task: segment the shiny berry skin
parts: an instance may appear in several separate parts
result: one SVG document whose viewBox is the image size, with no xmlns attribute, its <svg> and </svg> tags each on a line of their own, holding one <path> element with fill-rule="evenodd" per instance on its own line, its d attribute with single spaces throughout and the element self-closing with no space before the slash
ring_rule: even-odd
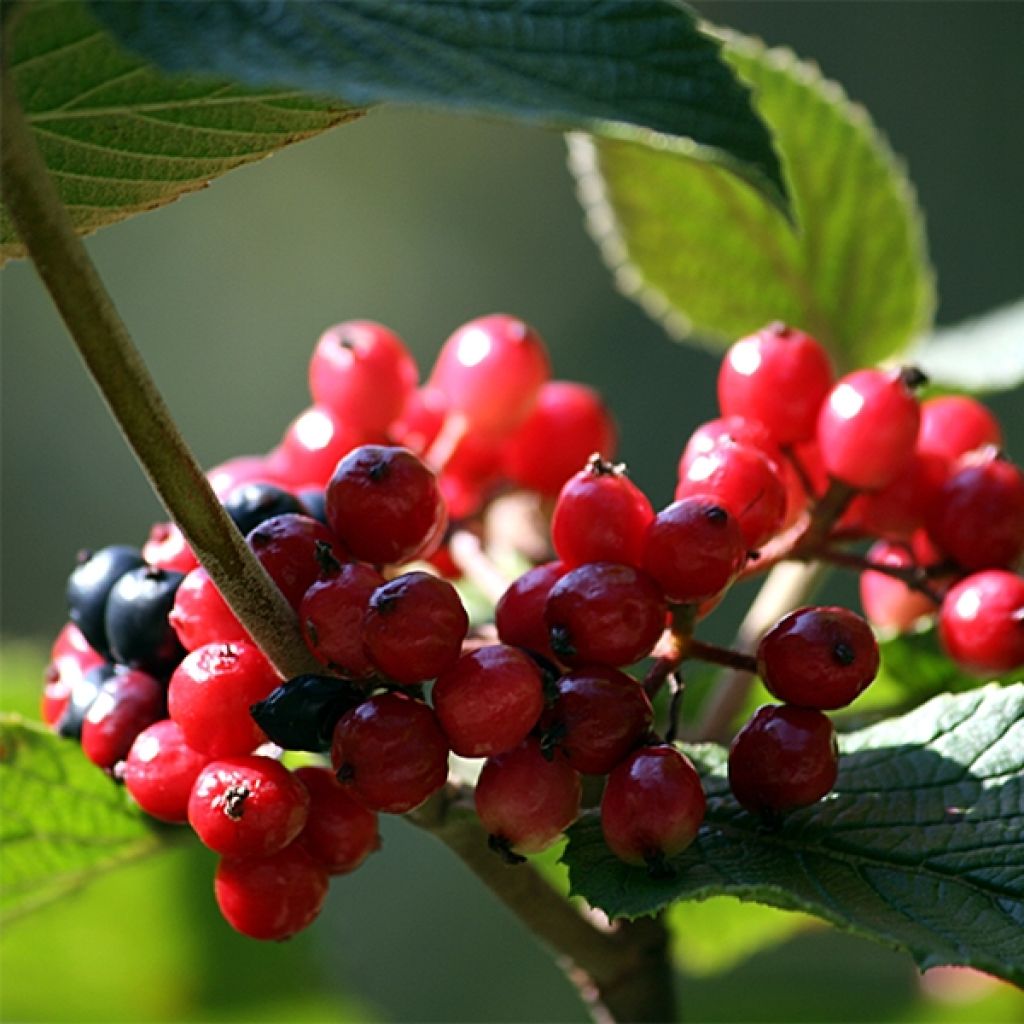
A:
<svg viewBox="0 0 1024 1024">
<path fill-rule="evenodd" d="M 1009 672 L 1024 665 L 1024 577 L 1005 570 L 991 569 L 968 576 L 952 587 L 943 599 L 939 619 L 939 630 L 942 644 L 948 655 L 961 667 L 979 676 Z"/>
<path fill-rule="evenodd" d="M 111 590 L 125 572 L 145 566 L 141 552 L 137 548 L 121 545 L 112 545 L 94 552 L 80 553 L 78 564 L 69 576 L 66 592 L 70 620 L 80 631 L 89 645 L 106 658 L 111 654 L 105 626 L 106 606 Z"/>
<path fill-rule="evenodd" d="M 769 692 L 785 703 L 822 710 L 832 710 L 848 706 L 874 679 L 879 667 L 878 646 L 870 626 L 860 616 L 842 607 L 823 606 L 800 608 L 784 616 L 762 637 L 756 652 L 758 672 Z"/>
<path fill-rule="evenodd" d="M 229 643 L 238 640 L 250 640 L 249 635 L 232 611 L 205 569 L 200 566 L 190 572 L 184 577 L 175 594 L 174 604 L 168 616 L 169 621 L 184 649 L 190 651 L 213 642 Z"/>
<path fill-rule="evenodd" d="M 415 361 L 399 336 L 381 324 L 366 320 L 353 320 L 337 324 L 324 331 L 318 341 L 309 365 L 309 388 L 315 402 L 329 408 L 340 419 L 358 429 L 369 432 L 384 431 L 399 417 L 417 384 L 418 370 Z"/>
<path fill-rule="evenodd" d="M 80 739 L 85 717 L 92 704 L 97 698 L 103 685 L 114 677 L 120 667 L 104 662 L 77 675 L 71 680 L 70 691 L 58 718 L 53 725 L 53 729 L 59 736 L 76 740 Z"/>
<path fill-rule="evenodd" d="M 643 688 L 636 680 L 614 668 L 590 666 L 569 673 L 558 680 L 556 698 L 541 720 L 545 749 L 553 749 L 576 770 L 584 774 L 602 775 L 609 772 L 648 735 L 653 723 L 652 705 Z"/>
<path fill-rule="evenodd" d="M 216 643 L 206 645 L 188 654 L 171 677 L 168 693 L 169 716 L 181 727 L 187 745 L 211 757 L 222 757 L 247 754 L 268 739 L 249 714 L 250 706 L 267 697 L 281 682 L 277 672 L 255 644 L 244 640 L 228 644 Z"/>
<path fill-rule="evenodd" d="M 601 825 L 606 844 L 614 855 L 628 864 L 646 865 L 654 875 L 667 873 L 664 861 L 686 849 L 696 837 L 706 811 L 706 799 L 699 776 L 690 760 L 669 744 L 637 749 L 610 772 L 601 802 Z"/>
<path fill-rule="evenodd" d="M 293 487 L 312 484 L 323 488 L 331 477 L 339 461 L 359 446 L 379 436 L 355 427 L 324 406 L 314 405 L 301 412 L 288 426 L 279 445 L 268 457 L 268 464 L 276 477 Z"/>
<path fill-rule="evenodd" d="M 833 788 L 838 772 L 838 749 L 835 731 L 830 719 L 820 710 L 783 705 L 765 705 L 759 709 L 733 740 L 729 753 L 728 770 L 730 787 L 738 802 L 747 810 L 770 820 L 787 811 L 814 804 Z"/>
<path fill-rule="evenodd" d="M 550 366 L 545 344 L 537 332 L 523 321 L 505 314 L 494 314 L 475 319 L 459 327 L 444 343 L 432 371 L 429 384 L 445 395 L 451 412 L 464 417 L 470 430 L 491 435 L 507 435 L 526 420 L 536 401 L 541 388 L 550 376 Z"/>
<path fill-rule="evenodd" d="M 737 520 L 713 498 L 695 495 L 675 502 L 659 512 L 645 532 L 642 568 L 658 582 L 670 602 L 698 602 L 706 600 L 726 589 L 745 564 L 747 551 Z"/>
<path fill-rule="evenodd" d="M 586 466 L 567 481 L 558 496 L 551 522 L 552 543 L 560 561 L 570 569 L 591 562 L 606 561 L 638 566 L 642 560 L 645 531 L 655 516 L 650 501 L 626 475 L 623 467 L 604 462 L 600 457 L 592 457 Z"/>
<path fill-rule="evenodd" d="M 728 416 L 707 421 L 696 428 L 690 437 L 678 463 L 678 477 L 683 477 L 693 460 L 712 451 L 723 443 L 732 443 L 758 449 L 777 467 L 783 463 L 782 450 L 767 427 L 756 419 L 747 419 L 742 416 Z"/>
<path fill-rule="evenodd" d="M 274 484 L 258 482 L 251 482 L 238 485 L 227 494 L 222 503 L 229 516 L 243 536 L 268 519 L 285 514 L 306 514 L 307 511 L 296 495 Z"/>
<path fill-rule="evenodd" d="M 492 838 L 490 843 L 502 852 L 520 855 L 539 852 L 551 845 L 578 816 L 581 797 L 581 778 L 563 757 L 545 758 L 536 739 L 530 738 L 512 750 L 487 759 L 480 774 L 474 795 L 476 811 L 481 823 Z"/>
<path fill-rule="evenodd" d="M 416 390 L 410 397 L 401 416 L 390 426 L 389 435 L 395 443 L 409 449 L 419 456 L 424 456 L 440 432 L 449 412 L 448 398 L 436 388 L 426 386 Z"/>
<path fill-rule="evenodd" d="M 154 567 L 186 574 L 198 566 L 199 562 L 179 527 L 172 521 L 153 524 L 147 540 L 142 549 L 142 554 L 146 563 Z"/>
<path fill-rule="evenodd" d="M 557 496 L 561 488 L 595 453 L 607 460 L 614 456 L 617 435 L 614 422 L 598 393 L 585 385 L 568 381 L 549 381 L 542 386 L 533 409 L 527 418 L 506 441 L 503 451 L 504 473 L 518 486 L 549 496 Z"/>
<path fill-rule="evenodd" d="M 485 757 L 508 751 L 522 742 L 538 721 L 544 706 L 543 679 L 533 659 L 516 648 L 498 644 L 463 654 L 454 665 L 439 675 L 432 691 L 432 704 L 453 752 L 465 757 Z"/>
<path fill-rule="evenodd" d="M 251 938 L 280 941 L 306 928 L 318 915 L 328 892 L 329 878 L 328 871 L 297 842 L 267 857 L 244 858 L 224 858 L 218 863 L 214 885 L 215 897 L 222 915 L 235 930 Z"/>
<path fill-rule="evenodd" d="M 282 483 L 272 470 L 267 456 L 259 455 L 244 455 L 229 459 L 208 470 L 206 475 L 212 489 L 221 500 L 239 485 L 251 482 Z"/>
<path fill-rule="evenodd" d="M 508 588 L 499 600 L 495 609 L 495 625 L 500 639 L 503 643 L 524 648 L 544 656 L 551 660 L 557 660 L 550 646 L 550 638 L 544 615 L 544 608 L 551 589 L 568 570 L 560 561 L 553 561 L 531 568 L 518 577 Z"/>
<path fill-rule="evenodd" d="M 832 366 L 825 349 L 812 337 L 799 330 L 780 323 L 773 323 L 731 345 L 723 359 L 718 376 L 718 399 L 723 416 L 740 416 L 763 423 L 779 444 L 786 445 L 808 440 L 815 435 L 818 412 L 833 384 Z"/>
<path fill-rule="evenodd" d="M 566 574 L 550 591 L 545 607 L 545 615 L 552 647 L 559 660 L 571 666 L 595 664 L 617 667 L 631 664 L 648 655 L 663 632 L 667 608 L 661 590 L 653 579 L 645 573 L 630 566 L 602 562 L 587 564 Z"/>
<path fill-rule="evenodd" d="M 316 766 L 304 766 L 295 770 L 295 774 L 310 794 L 310 806 L 306 824 L 296 842 L 301 845 L 333 875 L 345 874 L 354 870 L 381 845 L 377 815 L 355 800 L 329 769 Z"/>
<path fill-rule="evenodd" d="M 112 656 L 119 663 L 142 669 L 165 679 L 185 653 L 167 617 L 174 605 L 176 592 L 184 577 L 181 573 L 150 567 L 140 567 L 123 574 L 111 589 L 105 608 L 105 628 Z"/>
<path fill-rule="evenodd" d="M 999 447 L 1002 443 L 1002 431 L 993 413 L 976 399 L 960 395 L 948 395 L 928 399 L 920 405 L 920 425 L 917 443 L 918 451 L 934 454 L 949 459 L 954 459 L 977 448 L 989 445 Z"/>
<path fill-rule="evenodd" d="M 877 628 L 905 632 L 923 617 L 933 614 L 938 610 L 937 605 L 927 596 L 919 591 L 911 589 L 899 580 L 878 572 L 866 571 L 861 573 L 859 582 L 861 603 L 867 620 Z M 917 563 L 905 546 L 880 540 L 868 550 L 867 556 L 868 562 L 908 569 Z"/>
<path fill-rule="evenodd" d="M 747 549 L 755 550 L 777 533 L 783 525 L 787 501 L 786 488 L 777 467 L 759 450 L 745 445 L 723 442 L 709 452 L 694 459 L 680 478 L 674 496 L 676 501 L 698 495 L 712 499 L 726 509 L 735 518 Z"/>
<path fill-rule="evenodd" d="M 139 670 L 127 669 L 118 672 L 102 685 L 98 694 L 86 713 L 82 724 L 81 741 L 83 753 L 93 763 L 102 768 L 109 769 L 126 757 L 135 739 L 142 730 L 165 716 L 165 688 L 158 680 Z"/>
<path fill-rule="evenodd" d="M 448 743 L 434 713 L 426 704 L 402 693 L 387 693 L 374 696 L 345 714 L 335 727 L 331 755 L 333 767 L 340 781 L 354 797 L 372 811 L 400 814 L 412 810 L 444 785 L 448 772 Z"/>
<path fill-rule="evenodd" d="M 401 575 L 378 588 L 371 597 L 364 620 L 363 635 L 366 654 L 378 671 L 400 685 L 412 685 L 434 678 L 457 661 L 469 627 L 468 616 L 454 587 L 449 583 L 425 572 L 416 571 Z"/>
<path fill-rule="evenodd" d="M 209 761 L 209 757 L 187 745 L 180 727 L 171 719 L 162 719 L 145 728 L 135 739 L 120 771 L 122 780 L 135 803 L 149 815 L 165 822 L 179 824 L 187 822 L 189 798 L 196 778 Z"/>
<path fill-rule="evenodd" d="M 258 560 L 292 607 L 297 609 L 306 591 L 319 576 L 326 553 L 338 563 L 347 561 L 344 548 L 329 528 L 309 516 L 297 514 L 284 514 L 264 521 L 246 536 L 246 542 Z"/>
<path fill-rule="evenodd" d="M 371 567 L 362 563 L 347 563 L 338 567 L 333 573 L 313 583 L 303 597 L 298 610 L 303 636 L 310 651 L 323 664 L 347 678 L 366 678 L 373 674 L 374 666 L 364 651 L 363 636 L 363 623 L 373 593 L 386 582 L 384 578 Z"/>
<path fill-rule="evenodd" d="M 882 489 L 859 495 L 850 505 L 840 525 L 864 532 L 870 535 L 908 541 L 915 531 L 923 526 L 938 502 L 950 469 L 948 460 L 935 454 L 913 451 L 899 476 Z"/>
<path fill-rule="evenodd" d="M 447 521 L 447 512 L 435 475 L 413 453 L 404 448 L 367 445 L 354 450 L 339 463 L 326 488 L 326 512 L 330 526 L 356 559 L 373 564 L 398 564 L 430 555 L 440 544 Z"/>
<path fill-rule="evenodd" d="M 240 756 L 212 761 L 205 766 L 196 779 L 188 803 L 188 820 L 203 844 L 226 857 L 261 857 L 277 852 L 292 842 L 306 825 L 310 802 L 309 793 L 299 779 L 278 761 L 264 756 Z"/>
<path fill-rule="evenodd" d="M 920 412 L 912 390 L 922 379 L 919 372 L 912 369 L 897 370 L 863 369 L 849 374 L 839 380 L 829 394 L 818 418 L 817 438 L 824 466 L 830 476 L 856 489 L 877 491 L 892 482 L 904 469 L 914 450 L 919 427 Z"/>
<path fill-rule="evenodd" d="M 1024 553 L 1024 473 L 1014 464 L 1001 456 L 998 450 L 990 447 L 971 452 L 957 460 L 932 506 L 927 525 L 928 534 L 939 548 L 966 570 L 1011 567 Z"/>
<path fill-rule="evenodd" d="M 40 708 L 41 719 L 48 725 L 55 726 L 68 704 L 74 683 L 88 671 L 105 663 L 103 656 L 90 647 L 81 631 L 72 622 L 68 622 L 60 631 L 51 648 L 50 660 L 44 673 L 44 685 Z"/>
</svg>

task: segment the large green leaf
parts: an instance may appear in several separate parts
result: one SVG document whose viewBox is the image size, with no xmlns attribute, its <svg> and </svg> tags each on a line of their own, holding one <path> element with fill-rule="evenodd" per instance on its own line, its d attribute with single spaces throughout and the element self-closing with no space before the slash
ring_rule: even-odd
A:
<svg viewBox="0 0 1024 1024">
<path fill-rule="evenodd" d="M 708 815 L 696 842 L 674 860 L 676 876 L 653 881 L 644 870 L 627 866 L 610 854 L 602 841 L 599 823 L 589 818 L 572 827 L 566 855 L 573 892 L 613 917 L 649 914 L 679 899 L 700 899 L 724 894 L 815 914 L 840 927 L 911 953 L 922 968 L 945 964 L 970 965 L 1016 982 L 1024 983 L 1024 684 L 937 698 L 909 714 L 843 737 L 840 775 L 834 793 L 817 805 L 792 813 L 778 831 L 767 830 L 732 799 L 725 774 L 725 750 L 707 745 L 688 750 L 705 776 Z"/>
<path fill-rule="evenodd" d="M 84 234 L 139 212 L 165 205 L 185 193 L 205 187 L 212 178 L 357 116 L 353 110 L 337 102 L 325 102 L 288 88 L 245 88 L 222 79 L 166 76 L 119 47 L 83 4 L 73 2 L 26 4 L 16 21 L 10 58 L 13 80 L 39 146 L 77 229 Z M 0 209 L 0 260 L 24 253 L 5 211 Z"/>
<path fill-rule="evenodd" d="M 85 759 L 77 745 L 15 715 L 1 715 L 0 722 L 0 877 L 3 883 L 0 898 L 0 916 L 7 920 L 57 897 L 99 873 L 162 848 L 163 842 L 141 813 L 130 805 L 123 790 Z"/>
<path fill-rule="evenodd" d="M 699 339 L 719 348 L 773 320 L 783 320 L 809 331 L 826 344 L 842 368 L 871 364 L 905 349 L 929 324 L 935 300 L 920 215 L 907 177 L 863 109 L 851 103 L 837 85 L 785 50 L 767 50 L 755 40 L 726 34 L 726 57 L 754 88 L 756 106 L 774 132 L 799 223 L 797 232 L 756 194 L 711 165 L 625 143 L 575 136 L 570 142 L 570 165 L 577 177 L 588 224 L 621 288 L 637 300 L 678 339 Z"/>
</svg>

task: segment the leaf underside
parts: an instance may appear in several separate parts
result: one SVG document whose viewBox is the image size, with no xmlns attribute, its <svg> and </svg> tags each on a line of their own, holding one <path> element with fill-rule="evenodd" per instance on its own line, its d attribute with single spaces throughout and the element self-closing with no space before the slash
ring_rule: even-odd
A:
<svg viewBox="0 0 1024 1024">
<path fill-rule="evenodd" d="M 617 860 L 604 845 L 598 820 L 585 819 L 572 828 L 565 856 L 573 892 L 615 918 L 651 914 L 679 899 L 702 899 L 723 894 L 814 914 L 844 929 L 911 953 L 922 969 L 944 964 L 972 966 L 1021 985 L 1024 979 L 1024 684 L 939 697 L 906 715 L 841 738 L 841 768 L 835 790 L 821 803 L 792 813 L 774 832 L 739 807 L 729 792 L 723 748 L 705 745 L 686 749 L 703 775 L 708 799 L 707 819 L 693 845 L 673 860 L 676 876 L 660 881 Z"/>
</svg>

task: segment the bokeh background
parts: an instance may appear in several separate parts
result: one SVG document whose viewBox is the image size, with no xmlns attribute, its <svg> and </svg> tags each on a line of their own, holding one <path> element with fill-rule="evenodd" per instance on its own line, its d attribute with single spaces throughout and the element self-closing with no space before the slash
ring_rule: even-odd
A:
<svg viewBox="0 0 1024 1024">
<path fill-rule="evenodd" d="M 212 183 L 208 190 L 95 235 L 88 246 L 186 436 L 204 465 L 273 446 L 287 422 L 307 404 L 306 362 L 319 331 L 338 320 L 364 316 L 388 323 L 406 339 L 425 369 L 453 327 L 481 313 L 504 310 L 533 322 L 550 342 L 556 375 L 586 381 L 604 391 L 622 427 L 621 455 L 655 502 L 669 501 L 679 448 L 696 422 L 714 415 L 715 358 L 673 343 L 630 302 L 617 295 L 582 225 L 560 136 L 506 124 L 387 109 Z M 354 876 L 334 884 L 325 916 L 303 938 L 269 948 L 239 939 L 219 920 L 210 895 L 213 859 L 190 845 L 104 878 L 63 903 L 10 926 L 0 939 L 0 1015 L 6 1020 L 195 1020 L 570 1021 L 586 1017 L 567 982 L 521 928 L 439 847 L 399 821 L 385 825 L 385 850 Z M 813 58 L 867 108 L 907 163 L 925 212 L 940 291 L 939 322 L 948 324 L 1018 298 L 1024 288 L 1023 165 L 1024 3 L 698 3 L 702 15 Z M 85 374 L 31 268 L 13 263 L 2 271 L 2 613 L 5 707 L 34 710 L 45 648 L 64 620 L 63 582 L 79 547 L 141 541 L 161 511 Z M 931 982 L 926 992 L 908 959 L 835 932 L 803 928 L 783 944 L 731 963 L 681 952 L 687 979 L 685 1014 L 690 1020 L 1019 1020 L 1024 1006 L 1015 990 Z M 1019 392 L 991 399 L 1007 428 L 1010 453 L 1024 458 L 1024 406 Z M 695 928 L 743 930 L 731 902 L 694 914 Z"/>
</svg>

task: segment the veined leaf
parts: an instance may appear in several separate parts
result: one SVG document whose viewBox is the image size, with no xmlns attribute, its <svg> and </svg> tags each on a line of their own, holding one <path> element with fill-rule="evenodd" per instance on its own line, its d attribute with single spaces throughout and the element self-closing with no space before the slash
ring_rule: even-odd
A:
<svg viewBox="0 0 1024 1024">
<path fill-rule="evenodd" d="M 922 968 L 945 964 L 972 966 L 1020 984 L 1024 981 L 1024 684 L 937 698 L 908 714 L 841 738 L 841 769 L 834 792 L 816 805 L 791 813 L 777 831 L 768 830 L 737 804 L 728 790 L 724 749 L 705 745 L 688 749 L 702 773 L 708 798 L 708 815 L 696 842 L 674 860 L 675 878 L 653 881 L 646 871 L 620 863 L 605 847 L 597 820 L 584 820 L 572 828 L 565 856 L 573 892 L 610 915 L 629 917 L 652 913 L 680 899 L 701 899 L 723 894 L 814 914 L 844 929 L 911 953 Z"/>
<path fill-rule="evenodd" d="M 849 102 L 839 86 L 823 78 L 816 67 L 783 50 L 768 50 L 752 39 L 724 33 L 726 58 L 755 91 L 755 104 L 775 134 L 798 224 L 797 231 L 758 196 L 713 166 L 622 142 L 572 136 L 569 163 L 577 178 L 588 225 L 621 289 L 637 300 L 679 340 L 698 340 L 719 349 L 769 322 L 780 319 L 812 333 L 827 346 L 842 369 L 872 364 L 904 350 L 932 321 L 934 291 L 917 201 L 903 170 L 863 109 Z"/>
</svg>

